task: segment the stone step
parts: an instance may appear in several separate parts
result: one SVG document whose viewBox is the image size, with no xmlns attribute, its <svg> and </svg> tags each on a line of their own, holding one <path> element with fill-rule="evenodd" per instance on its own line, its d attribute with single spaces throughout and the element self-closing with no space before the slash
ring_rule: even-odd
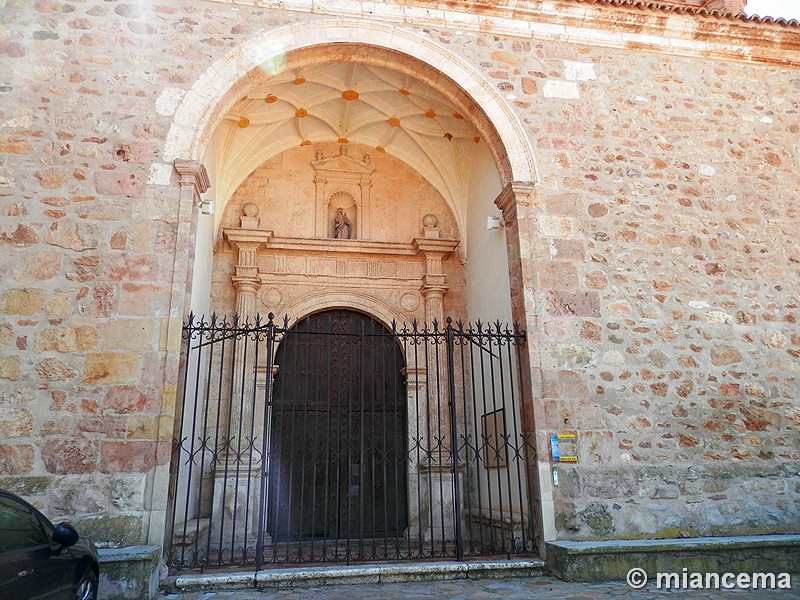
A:
<svg viewBox="0 0 800 600">
<path fill-rule="evenodd" d="M 166 578 L 161 584 L 162 590 L 172 593 L 185 593 L 209 590 L 260 589 L 320 586 L 324 585 L 472 579 L 526 577 L 546 576 L 548 570 L 545 562 L 538 558 L 518 558 L 497 560 L 411 562 L 353 565 L 321 566 L 307 567 L 301 566 L 264 569 L 254 572 L 226 572 L 178 575 Z"/>
</svg>

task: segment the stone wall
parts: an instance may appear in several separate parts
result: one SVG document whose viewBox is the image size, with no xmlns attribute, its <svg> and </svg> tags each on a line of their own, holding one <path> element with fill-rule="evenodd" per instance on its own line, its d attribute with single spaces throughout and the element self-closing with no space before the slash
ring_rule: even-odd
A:
<svg viewBox="0 0 800 600">
<path fill-rule="evenodd" d="M 777 45 L 771 65 L 738 61 L 735 51 L 714 57 L 665 51 L 670 42 L 620 49 L 602 32 L 580 34 L 585 43 L 566 43 L 544 32 L 517 36 L 436 14 L 399 24 L 387 6 L 386 22 L 415 31 L 473 64 L 506 99 L 526 128 L 542 179 L 531 204 L 518 209 L 524 295 L 529 336 L 541 359 L 532 364 L 540 453 L 547 453 L 546 434 L 564 430 L 578 431 L 580 463 L 562 468 L 560 487 L 552 489 L 557 537 L 574 539 L 797 531 L 800 526 L 799 284 L 798 117 L 800 70 L 783 66 L 781 52 L 797 54 L 788 42 Z M 2 16 L 0 122 L 0 486 L 24 493 L 53 516 L 68 515 L 104 545 L 160 543 L 177 375 L 177 325 L 183 316 L 192 246 L 190 204 L 161 155 L 177 102 L 208 67 L 259 32 L 288 23 L 323 19 L 322 15 L 213 2 L 165 0 L 148 8 L 126 2 L 6 2 Z M 756 35 L 758 27 L 705 18 L 706 35 Z M 664 27 L 662 20 L 639 10 L 635 27 Z M 674 17 L 689 31 L 692 17 Z"/>
<path fill-rule="evenodd" d="M 715 61 L 615 52 L 556 44 L 531 44 L 496 39 L 486 51 L 495 58 L 488 76 L 515 95 L 537 150 L 543 183 L 541 201 L 521 218 L 520 229 L 532 255 L 524 261 L 531 276 L 526 285 L 536 304 L 525 309 L 540 322 L 541 397 L 536 415 L 545 432 L 578 431 L 580 464 L 562 468 L 561 487 L 553 491 L 559 538 L 658 537 L 797 531 L 800 515 L 800 433 L 798 293 L 800 274 L 797 131 L 800 108 L 800 80 L 796 71 Z"/>
</svg>

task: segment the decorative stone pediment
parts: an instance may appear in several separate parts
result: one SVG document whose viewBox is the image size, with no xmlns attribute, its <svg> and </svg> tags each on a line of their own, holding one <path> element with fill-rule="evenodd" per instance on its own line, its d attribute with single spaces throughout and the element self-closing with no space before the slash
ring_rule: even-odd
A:
<svg viewBox="0 0 800 600">
<path fill-rule="evenodd" d="M 353 179 L 355 175 L 359 181 L 364 176 L 370 178 L 374 170 L 369 162 L 358 160 L 344 153 L 337 156 L 318 159 L 312 162 L 313 167 L 317 176 L 327 176 L 333 179 Z"/>
</svg>

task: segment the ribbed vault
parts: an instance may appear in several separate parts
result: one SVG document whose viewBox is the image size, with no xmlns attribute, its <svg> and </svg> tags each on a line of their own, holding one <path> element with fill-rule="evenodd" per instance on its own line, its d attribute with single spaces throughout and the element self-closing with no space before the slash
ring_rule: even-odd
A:
<svg viewBox="0 0 800 600">
<path fill-rule="evenodd" d="M 459 226 L 463 230 L 470 173 L 482 145 L 488 144 L 494 155 L 504 153 L 493 130 L 480 109 L 450 80 L 429 67 L 423 70 L 407 57 L 394 64 L 386 58 L 392 51 L 381 51 L 385 58 L 375 61 L 375 50 L 353 49 L 346 57 L 338 47 L 326 52 L 317 47 L 312 61 L 296 53 L 287 57 L 285 63 L 255 70 L 242 80 L 235 90 L 239 95 L 223 116 L 212 138 L 214 188 L 217 201 L 226 201 L 246 177 L 263 162 L 289 148 L 321 142 L 358 143 L 400 158 L 434 185 L 451 207 Z M 501 159 L 498 170 L 505 168 L 505 161 Z"/>
</svg>

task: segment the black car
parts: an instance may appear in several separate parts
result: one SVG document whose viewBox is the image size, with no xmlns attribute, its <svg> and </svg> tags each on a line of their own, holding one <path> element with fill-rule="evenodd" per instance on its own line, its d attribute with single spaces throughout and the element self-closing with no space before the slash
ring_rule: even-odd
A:
<svg viewBox="0 0 800 600">
<path fill-rule="evenodd" d="M 30 504 L 15 494 L 0 489 L 0 600 L 97 600 L 99 565 L 97 549 L 91 541 L 80 536 L 70 524 L 62 523 L 55 526 Z"/>
</svg>

